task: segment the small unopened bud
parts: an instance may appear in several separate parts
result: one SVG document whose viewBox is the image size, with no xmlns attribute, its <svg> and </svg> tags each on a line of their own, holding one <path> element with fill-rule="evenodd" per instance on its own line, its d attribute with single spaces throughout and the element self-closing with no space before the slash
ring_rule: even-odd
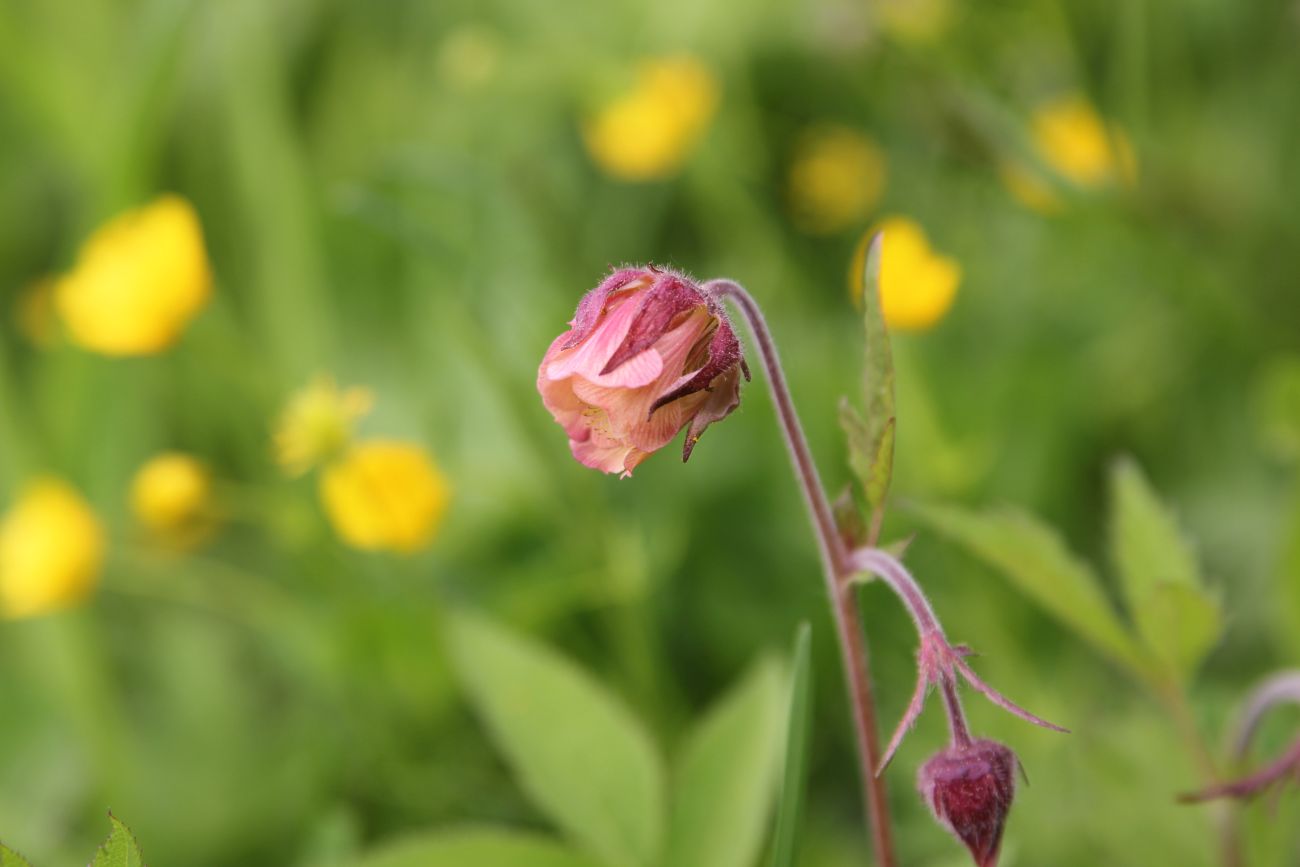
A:
<svg viewBox="0 0 1300 867">
<path fill-rule="evenodd" d="M 619 269 L 582 299 L 568 330 L 552 343 L 539 367 L 537 387 L 547 408 L 568 435 L 573 456 L 586 466 L 624 476 L 686 428 L 683 457 L 687 459 L 706 426 L 728 415 L 739 403 L 739 375 L 748 376 L 738 341 L 721 304 L 684 275 L 652 268 Z"/>
<path fill-rule="evenodd" d="M 972 742 L 967 747 L 951 746 L 936 754 L 922 766 L 918 774 L 918 788 L 937 820 L 967 846 L 978 867 L 993 867 L 997 863 L 1004 827 L 1014 794 L 1017 759 L 1010 749 L 993 741 L 980 739 Z"/>
</svg>

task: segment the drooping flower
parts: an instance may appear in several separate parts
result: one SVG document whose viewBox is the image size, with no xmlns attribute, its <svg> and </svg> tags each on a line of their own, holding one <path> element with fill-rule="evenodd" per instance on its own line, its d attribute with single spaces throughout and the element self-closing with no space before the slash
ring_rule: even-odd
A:
<svg viewBox="0 0 1300 867">
<path fill-rule="evenodd" d="M 16 619 L 43 615 L 77 604 L 91 593 L 98 582 L 105 552 L 105 533 L 97 516 L 79 493 L 67 483 L 56 478 L 42 477 L 28 484 L 0 522 L 0 616 Z"/>
<path fill-rule="evenodd" d="M 211 532 L 215 524 L 211 473 L 203 463 L 191 455 L 176 452 L 158 454 L 142 466 L 133 477 L 130 492 L 130 504 L 137 521 L 157 540 L 171 547 L 188 548 L 199 542 Z"/>
<path fill-rule="evenodd" d="M 942 750 L 927 761 L 918 771 L 918 789 L 938 822 L 967 846 L 978 867 L 994 867 L 997 862 L 1006 821 L 1015 792 L 1015 777 L 1018 761 L 1010 749 L 991 740 L 979 739 L 964 745 L 953 745 Z"/>
<path fill-rule="evenodd" d="M 426 546 L 435 535 L 450 501 L 450 488 L 447 480 L 424 449 L 416 444 L 396 441 L 372 440 L 354 444 L 340 458 L 326 466 L 320 478 L 320 495 L 327 515 L 335 530 L 345 543 L 362 550 L 388 550 L 410 554 Z"/>
<path fill-rule="evenodd" d="M 797 146 L 791 166 L 788 185 L 790 204 L 796 222 L 808 232 L 822 234 L 838 232 L 860 222 L 878 202 L 885 182 L 885 157 L 879 146 L 868 136 L 850 127 L 831 125 L 810 131 Z"/>
<path fill-rule="evenodd" d="M 879 288 L 882 313 L 890 329 L 902 331 L 922 331 L 936 324 L 950 309 L 962 277 L 962 268 L 954 259 L 934 251 L 921 225 L 909 217 L 891 216 L 882 220 L 868 231 L 859 245 L 851 267 L 851 285 L 855 293 L 860 293 L 860 283 L 858 279 L 870 240 L 877 232 L 882 234 Z"/>
<path fill-rule="evenodd" d="M 704 65 L 691 57 L 649 59 L 639 66 L 634 87 L 606 105 L 588 119 L 583 128 L 584 141 L 594 161 L 609 174 L 622 180 L 641 181 L 663 178 L 676 172 L 685 161 L 708 126 L 717 108 L 719 87 L 716 79 Z"/>
<path fill-rule="evenodd" d="M 742 373 L 749 378 L 738 340 L 719 302 L 682 274 L 650 268 L 630 268 L 616 271 L 580 301 L 570 329 L 554 340 L 539 366 L 537 385 L 545 406 L 567 433 L 574 457 L 588 467 L 628 476 L 636 466 L 687 428 L 682 457 L 686 460 L 708 425 L 727 416 L 739 404 L 739 380 Z"/>
<path fill-rule="evenodd" d="M 80 250 L 74 268 L 57 283 L 55 304 L 72 340 L 85 349 L 109 355 L 126 356 L 157 353 L 173 344 L 210 297 L 212 278 L 198 215 L 189 201 L 175 195 L 165 195 L 144 206 L 120 214 L 93 233 Z"/>
<path fill-rule="evenodd" d="M 276 459 L 284 472 L 292 477 L 301 476 L 313 467 L 342 453 L 352 440 L 354 423 L 369 412 L 373 403 L 373 396 L 368 389 L 357 387 L 340 389 L 333 377 L 320 375 L 291 397 L 276 423 L 273 435 Z"/>
</svg>

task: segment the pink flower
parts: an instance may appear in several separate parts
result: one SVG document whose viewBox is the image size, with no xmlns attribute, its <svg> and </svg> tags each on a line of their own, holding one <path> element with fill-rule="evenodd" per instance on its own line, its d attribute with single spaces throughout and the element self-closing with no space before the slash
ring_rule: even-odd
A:
<svg viewBox="0 0 1300 867">
<path fill-rule="evenodd" d="M 997 863 L 1005 823 L 1014 794 L 1017 759 L 1007 747 L 989 740 L 976 740 L 964 746 L 950 746 L 928 760 L 918 772 L 918 788 L 937 820 L 965 844 L 979 867 L 993 867 Z"/>
<path fill-rule="evenodd" d="M 537 386 L 546 407 L 568 435 L 573 456 L 584 465 L 626 477 L 644 459 L 668 443 L 682 428 L 687 428 L 682 460 L 686 460 L 706 427 L 728 415 L 739 404 L 739 375 L 749 377 L 735 333 L 719 302 L 684 275 L 651 267 L 616 270 L 581 300 L 568 330 L 553 342 L 540 363 Z"/>
</svg>

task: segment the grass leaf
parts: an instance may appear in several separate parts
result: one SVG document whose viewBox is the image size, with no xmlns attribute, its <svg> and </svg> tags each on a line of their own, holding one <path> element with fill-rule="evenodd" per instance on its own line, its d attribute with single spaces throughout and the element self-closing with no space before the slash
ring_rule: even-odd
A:
<svg viewBox="0 0 1300 867">
<path fill-rule="evenodd" d="M 648 865 L 657 862 L 663 836 L 665 775 L 659 754 L 637 720 L 605 689 L 570 662 L 545 647 L 471 615 L 461 613 L 448 619 L 453 660 L 471 699 L 528 797 L 581 846 L 614 865 Z"/>
<path fill-rule="evenodd" d="M 807 773 L 808 750 L 811 721 L 812 688 L 810 650 L 810 626 L 806 622 L 800 626 L 795 639 L 786 734 L 786 746 L 781 792 L 771 850 L 770 867 L 796 867 Z"/>
<path fill-rule="evenodd" d="M 746 867 L 753 864 L 763 845 L 768 819 L 774 802 L 784 724 L 785 680 L 780 664 L 769 657 L 756 663 L 739 683 L 711 709 L 687 736 L 676 770 L 672 817 L 663 865 L 667 867 Z"/>
<path fill-rule="evenodd" d="M 356 867 L 603 867 L 601 863 L 542 836 L 501 829 L 482 828 L 431 832 L 412 836 L 383 846 L 364 857 Z"/>
</svg>

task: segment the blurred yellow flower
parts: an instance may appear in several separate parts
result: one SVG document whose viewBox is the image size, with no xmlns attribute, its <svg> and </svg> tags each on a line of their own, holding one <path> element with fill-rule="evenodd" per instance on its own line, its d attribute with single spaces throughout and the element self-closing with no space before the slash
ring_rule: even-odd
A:
<svg viewBox="0 0 1300 867">
<path fill-rule="evenodd" d="M 58 282 L 55 303 L 73 341 L 89 350 L 116 356 L 152 354 L 171 346 L 206 302 L 211 292 L 212 278 L 198 216 L 191 204 L 181 197 L 169 194 L 115 217 L 91 235 L 81 249 L 74 268 Z"/>
<path fill-rule="evenodd" d="M 1136 178 L 1136 161 L 1130 144 L 1123 131 L 1107 125 L 1088 101 L 1080 95 L 1065 95 L 1042 106 L 1034 113 L 1031 123 L 1031 134 L 1035 150 L 1043 161 L 1063 177 L 1081 188 L 1089 189 L 1120 181 L 1130 183 Z"/>
<path fill-rule="evenodd" d="M 32 344 L 46 350 L 58 343 L 59 333 L 59 325 L 55 309 L 54 295 L 56 280 L 47 277 L 36 281 L 28 286 L 19 296 L 16 311 L 16 323 L 21 334 Z"/>
<path fill-rule="evenodd" d="M 885 156 L 875 142 L 864 134 L 848 127 L 830 125 L 814 130 L 805 136 L 796 149 L 789 176 L 789 197 L 795 221 L 805 230 L 814 233 L 833 233 L 849 227 L 863 219 L 878 202 L 885 183 Z"/>
<path fill-rule="evenodd" d="M 134 476 L 130 491 L 130 504 L 137 521 L 157 539 L 175 547 L 185 548 L 200 542 L 214 528 L 215 516 L 212 500 L 212 477 L 206 466 L 194 457 L 183 453 L 169 452 L 157 455 L 144 464 Z"/>
<path fill-rule="evenodd" d="M 882 313 L 889 328 L 901 331 L 925 330 L 940 320 L 952 306 L 962 274 L 961 267 L 956 261 L 933 250 L 923 229 L 915 220 L 901 216 L 889 216 L 868 231 L 859 245 L 852 264 L 851 285 L 855 294 L 861 291 L 859 278 L 869 241 L 878 232 L 883 233 L 879 283 Z"/>
<path fill-rule="evenodd" d="M 1060 197 L 1047 180 L 1031 169 L 1016 162 L 1008 161 L 999 165 L 999 176 L 1005 188 L 1016 200 L 1029 209 L 1048 216 L 1061 212 L 1064 206 Z"/>
<path fill-rule="evenodd" d="M 300 476 L 319 463 L 337 456 L 351 443 L 354 423 L 370 411 L 373 401 L 371 391 L 356 386 L 342 391 L 332 377 L 320 375 L 291 397 L 276 423 L 273 435 L 276 460 L 287 475 Z"/>
<path fill-rule="evenodd" d="M 501 48 L 498 39 L 493 32 L 476 25 L 463 25 L 447 35 L 439 46 L 436 59 L 438 74 L 442 80 L 461 90 L 471 90 L 481 87 L 491 81 L 500 66 Z"/>
<path fill-rule="evenodd" d="M 665 177 L 677 171 L 687 158 L 714 115 L 719 98 L 719 86 L 711 71 L 692 58 L 665 58 L 645 61 L 640 65 L 634 87 L 602 108 L 583 125 L 585 143 L 594 161 L 609 174 L 623 180 L 642 181 Z"/>
<path fill-rule="evenodd" d="M 900 41 L 915 44 L 932 43 L 945 33 L 953 17 L 953 0 L 877 0 L 873 6 L 878 16 L 882 29 Z"/>
<path fill-rule="evenodd" d="M 326 467 L 320 479 L 320 493 L 326 513 L 339 536 L 348 544 L 364 550 L 387 550 L 410 553 L 425 547 L 433 538 L 448 505 L 450 494 L 448 482 L 421 446 L 403 442 L 374 440 L 356 444 L 338 460 Z"/>
<path fill-rule="evenodd" d="M 16 502 L 0 521 L 0 617 L 13 618 L 39 616 L 76 604 L 88 596 L 97 584 L 105 553 L 105 535 L 102 525 L 88 504 L 74 488 L 59 479 L 42 477 L 27 485 Z"/>
</svg>

